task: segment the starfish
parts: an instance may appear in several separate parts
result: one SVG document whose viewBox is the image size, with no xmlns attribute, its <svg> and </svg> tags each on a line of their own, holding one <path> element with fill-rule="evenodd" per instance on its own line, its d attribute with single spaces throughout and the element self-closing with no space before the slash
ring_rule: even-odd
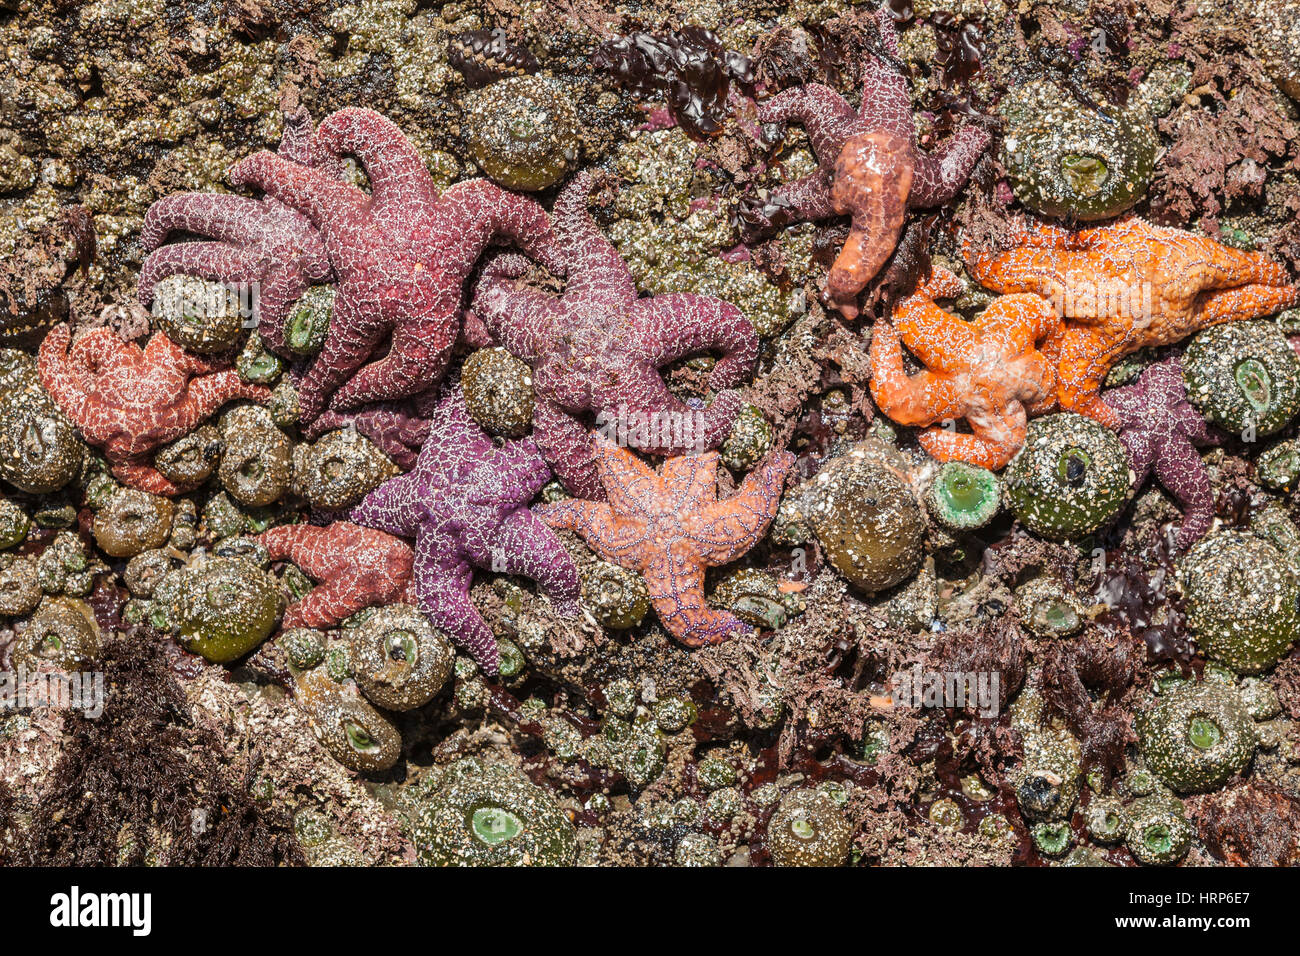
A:
<svg viewBox="0 0 1300 956">
<path fill-rule="evenodd" d="M 966 254 L 971 271 L 984 285 L 1003 293 L 1035 293 L 1050 300 L 1064 322 L 1040 347 L 1058 366 L 1058 398 L 1061 409 L 1083 413 L 1114 429 L 1120 424 L 1117 414 L 1102 401 L 1098 391 L 1115 361 L 1144 347 L 1169 345 L 1207 327 L 1225 322 L 1258 318 L 1300 303 L 1300 286 L 1290 285 L 1284 267 L 1262 255 L 1234 250 L 1208 238 L 1129 217 L 1108 225 L 1076 231 L 1038 224 L 1017 227 L 1013 234 L 1015 246 L 1006 252 L 976 252 L 967 243 Z"/>
<path fill-rule="evenodd" d="M 390 534 L 344 521 L 337 521 L 325 527 L 300 524 L 275 527 L 257 537 L 266 548 L 272 561 L 289 560 L 322 584 L 286 609 L 282 623 L 285 630 L 297 627 L 331 628 L 363 608 L 404 600 L 411 579 L 413 552 L 406 542 Z"/>
<path fill-rule="evenodd" d="M 416 541 L 411 591 L 418 605 L 433 624 L 469 651 L 486 673 L 496 674 L 499 654 L 492 630 L 475 609 L 468 596 L 474 567 L 530 577 L 542 584 L 563 614 L 576 614 L 579 582 L 575 564 L 554 533 L 528 509 L 527 505 L 551 474 L 532 440 L 507 442 L 499 448 L 470 418 L 458 383 L 437 406 L 429 422 L 429 434 L 413 471 L 383 483 L 349 514 L 356 523 Z"/>
<path fill-rule="evenodd" d="M 830 270 L 826 291 L 828 300 L 849 319 L 858 316 L 857 296 L 894 251 L 908 210 L 946 204 L 961 189 L 990 140 L 989 133 L 976 125 L 963 126 L 944 144 L 928 154 L 918 151 L 910 95 L 910 81 L 899 63 L 898 39 L 890 11 L 884 6 L 875 16 L 884 55 L 872 55 L 865 65 L 860 109 L 855 110 L 838 92 L 822 84 L 811 83 L 784 91 L 759 107 L 758 116 L 765 123 L 798 122 L 806 129 L 820 167 L 808 176 L 777 189 L 756 218 L 776 217 L 776 222 L 817 221 L 844 214 L 853 217 L 849 237 Z M 758 229 L 745 238 L 754 240 L 766 230 Z"/>
<path fill-rule="evenodd" d="M 579 175 L 558 197 L 552 214 L 558 238 L 557 254 L 569 278 L 563 295 L 556 297 L 509 279 L 521 275 L 528 263 L 517 255 L 497 258 L 484 270 L 471 301 L 470 330 L 478 320 L 489 335 L 534 369 L 536 404 L 533 435 L 542 453 L 570 493 L 589 499 L 603 498 L 590 435 L 580 416 L 587 411 L 617 413 L 633 446 L 662 455 L 716 448 L 727 437 L 742 400 L 731 388 L 751 373 L 759 353 L 755 329 L 738 308 L 715 298 L 692 294 L 669 294 L 639 299 L 630 271 L 612 244 L 599 232 L 586 207 L 592 181 L 587 173 Z M 694 410 L 670 393 L 658 370 L 683 356 L 710 350 L 722 352 L 708 379 L 718 396 L 706 410 Z M 629 422 L 640 422 L 644 427 L 625 428 Z"/>
<path fill-rule="evenodd" d="M 437 400 L 436 393 L 424 393 L 411 400 L 374 403 L 357 412 L 341 412 L 328 408 L 306 430 L 308 437 L 314 438 L 328 431 L 345 428 L 352 428 L 369 439 L 400 468 L 407 470 L 413 467 L 429 431 L 429 419 Z"/>
<path fill-rule="evenodd" d="M 1176 539 L 1178 548 L 1186 548 L 1204 535 L 1214 520 L 1215 504 L 1210 475 L 1195 448 L 1220 443 L 1221 438 L 1188 401 L 1182 367 L 1178 357 L 1172 356 L 1148 367 L 1134 384 L 1107 391 L 1106 402 L 1118 418 L 1119 436 L 1127 450 L 1135 477 L 1134 488 L 1140 487 L 1153 469 L 1158 480 L 1183 506 L 1184 519 Z"/>
<path fill-rule="evenodd" d="M 143 349 L 107 328 L 96 328 L 79 335 L 74 343 L 69 327 L 62 324 L 49 332 L 39 348 L 38 369 L 42 385 L 90 443 L 103 449 L 115 476 L 126 484 L 157 495 L 175 495 L 182 491 L 153 468 L 146 456 L 155 448 L 184 436 L 228 401 L 241 398 L 265 402 L 271 397 L 268 388 L 244 383 L 232 369 L 219 370 L 216 363 L 188 354 L 161 332 L 153 335 Z"/>
<path fill-rule="evenodd" d="M 777 512 L 785 477 L 796 459 L 786 451 L 774 452 L 745 478 L 736 494 L 722 501 L 717 498 L 718 452 L 668 458 L 658 475 L 630 452 L 599 436 L 595 440 L 600 476 L 609 497 L 608 503 L 574 499 L 539 506 L 534 510 L 552 527 L 576 531 L 602 558 L 641 574 L 661 623 L 678 640 L 690 647 L 719 643 L 750 628 L 733 614 L 707 607 L 703 592 L 705 568 L 722 566 L 743 556 L 761 539 Z"/>
<path fill-rule="evenodd" d="M 545 211 L 533 201 L 507 192 L 483 179 L 458 183 L 439 196 L 420 154 L 395 124 L 369 109 L 347 108 L 331 114 L 318 126 L 313 143 L 314 165 L 306 166 L 264 150 L 238 163 L 229 174 L 233 184 L 258 186 L 273 198 L 303 213 L 321 233 L 339 287 L 325 344 L 309 364 L 300 383 L 302 421 L 310 424 L 328 405 L 346 410 L 373 401 L 400 399 L 433 389 L 442 379 L 459 332 L 463 284 L 485 247 L 496 240 L 512 241 L 533 258 L 559 272 L 550 250 L 554 241 Z M 346 153 L 357 156 L 370 180 L 370 193 L 333 178 L 323 170 Z M 388 341 L 388 353 L 368 363 Z"/>
<path fill-rule="evenodd" d="M 259 334 L 271 349 L 289 358 L 293 355 L 285 347 L 285 323 L 292 304 L 313 284 L 328 282 L 333 276 L 323 240 L 307 216 L 267 195 L 259 200 L 228 194 L 180 193 L 155 202 L 146 213 L 141 236 L 141 247 L 150 252 L 142 267 L 138 287 L 139 300 L 147 307 L 152 303 L 157 283 L 170 275 L 181 274 L 237 286 L 256 286 Z M 312 128 L 309 113 L 302 107 L 285 118 L 285 128 L 278 154 L 286 160 L 306 164 L 312 161 Z M 193 233 L 211 239 L 162 245 L 170 234 L 177 232 Z"/>
<path fill-rule="evenodd" d="M 917 439 L 939 461 L 962 460 L 990 469 L 1001 469 L 1024 444 L 1028 414 L 1045 411 L 1055 402 L 1056 378 L 1054 366 L 1034 345 L 1056 330 L 1058 320 L 1047 301 L 1030 294 L 1000 296 L 972 323 L 941 309 L 932 299 L 959 295 L 962 286 L 954 274 L 936 265 L 930 278 L 893 309 L 893 325 L 883 320 L 874 325 L 870 351 L 872 365 L 871 390 L 876 403 L 890 418 L 903 425 L 929 425 Z M 908 376 L 903 367 L 900 338 L 927 368 L 918 375 Z M 964 416 L 974 434 L 958 433 L 951 425 Z"/>
</svg>

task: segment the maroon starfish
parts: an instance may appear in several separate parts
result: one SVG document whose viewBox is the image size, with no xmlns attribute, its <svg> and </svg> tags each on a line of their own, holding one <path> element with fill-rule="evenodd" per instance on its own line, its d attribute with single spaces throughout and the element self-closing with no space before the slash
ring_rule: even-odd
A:
<svg viewBox="0 0 1300 956">
<path fill-rule="evenodd" d="M 481 180 L 458 183 L 439 196 L 422 158 L 396 125 L 371 109 L 347 108 L 328 116 L 316 130 L 312 168 L 265 150 L 235 165 L 229 178 L 237 185 L 251 185 L 304 214 L 319 229 L 338 280 L 338 295 L 324 347 L 310 363 L 300 385 L 302 421 L 311 423 L 329 404 L 344 410 L 375 401 L 405 398 L 429 390 L 441 381 L 458 334 L 463 284 L 487 244 L 508 239 L 549 268 L 562 273 L 550 251 L 554 241 L 545 212 L 536 203 Z M 330 177 L 319 168 L 350 153 L 361 161 L 371 184 L 370 193 Z M 366 365 L 387 340 L 388 354 Z"/>
<path fill-rule="evenodd" d="M 1222 440 L 1188 401 L 1182 366 L 1177 356 L 1172 356 L 1147 368 L 1135 383 L 1105 392 L 1105 402 L 1119 417 L 1119 437 L 1126 447 L 1135 476 L 1134 487 L 1140 487 L 1153 469 L 1159 481 L 1183 507 L 1184 519 L 1176 539 L 1178 548 L 1185 548 L 1200 538 L 1211 527 L 1215 514 L 1215 499 L 1209 474 L 1195 447 L 1218 444 Z"/>
<path fill-rule="evenodd" d="M 180 193 L 154 202 L 145 215 L 140 245 L 150 254 L 142 265 L 137 295 L 147 308 L 152 303 L 157 282 L 171 275 L 186 275 L 242 287 L 256 285 L 259 332 L 270 348 L 288 357 L 292 354 L 285 349 L 285 322 L 292 304 L 313 284 L 328 282 L 334 277 L 321 236 L 305 215 L 269 196 L 257 200 L 230 194 Z M 307 109 L 300 108 L 285 118 L 285 130 L 277 153 L 286 160 L 306 164 L 312 161 L 312 125 Z M 194 233 L 211 239 L 161 245 L 175 232 Z"/>
<path fill-rule="evenodd" d="M 748 242 L 788 222 L 821 220 L 844 214 L 853 217 L 849 237 L 829 273 L 826 298 L 849 319 L 858 315 L 857 296 L 892 254 L 909 208 L 938 206 L 950 200 L 961 188 L 991 138 L 988 132 L 974 125 L 963 126 L 946 143 L 928 155 L 917 150 L 908 76 L 894 63 L 900 55 L 896 31 L 889 9 L 882 8 L 875 17 L 883 50 L 865 63 L 861 106 L 857 111 L 835 90 L 815 82 L 784 91 L 759 107 L 759 118 L 766 123 L 799 122 L 807 132 L 819 162 L 818 171 L 776 190 L 765 204 L 746 210 Z"/>
<path fill-rule="evenodd" d="M 592 181 L 584 172 L 558 196 L 553 213 L 558 239 L 558 255 L 570 279 L 559 298 L 511 280 L 522 274 L 527 262 L 518 256 L 499 256 L 485 269 L 471 298 L 470 333 L 478 319 L 491 337 L 533 367 L 536 402 L 533 439 L 570 493 L 589 499 L 605 499 L 590 434 L 581 416 L 587 412 L 612 413 L 628 445 L 660 455 L 715 448 L 726 438 L 741 404 L 739 394 L 729 389 L 751 373 L 759 351 L 753 326 L 734 305 L 711 297 L 685 293 L 639 298 L 631 273 L 612 244 L 599 232 L 586 207 Z M 658 369 L 684 356 L 711 350 L 723 353 L 710 375 L 709 385 L 719 392 L 708 409 L 693 409 L 670 393 Z"/>
</svg>

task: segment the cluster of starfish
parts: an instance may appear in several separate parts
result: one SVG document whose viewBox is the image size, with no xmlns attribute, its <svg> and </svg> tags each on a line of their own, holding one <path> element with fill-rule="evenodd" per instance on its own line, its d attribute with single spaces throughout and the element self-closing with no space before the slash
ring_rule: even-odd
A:
<svg viewBox="0 0 1300 956">
<path fill-rule="evenodd" d="M 1180 367 L 1169 360 L 1147 371 L 1137 385 L 1100 396 L 1101 385 L 1119 358 L 1144 348 L 1171 345 L 1213 324 L 1262 317 L 1300 302 L 1300 287 L 1288 283 L 1284 267 L 1261 255 L 1234 250 L 1203 236 L 1156 226 L 1131 216 L 1103 227 L 1075 231 L 1043 225 L 1019 228 L 1009 251 L 983 252 L 967 248 L 968 268 L 983 284 L 1002 293 L 976 321 L 969 323 L 936 307 L 932 299 L 960 293 L 956 278 L 941 268 L 910 297 L 896 304 L 892 322 L 877 323 L 872 339 L 872 393 L 883 412 L 902 424 L 931 426 L 920 435 L 921 444 L 938 460 L 960 459 L 992 469 L 1003 467 L 1024 443 L 1026 416 L 1059 409 L 1085 414 L 1120 432 L 1140 482 L 1153 470 L 1188 510 L 1178 541 L 1187 545 L 1208 530 L 1213 511 L 1208 477 L 1193 446 L 1212 441 L 1204 422 L 1187 402 Z M 900 339 L 926 368 L 910 377 L 903 367 Z M 971 434 L 955 431 L 961 417 L 969 423 Z"/>
</svg>

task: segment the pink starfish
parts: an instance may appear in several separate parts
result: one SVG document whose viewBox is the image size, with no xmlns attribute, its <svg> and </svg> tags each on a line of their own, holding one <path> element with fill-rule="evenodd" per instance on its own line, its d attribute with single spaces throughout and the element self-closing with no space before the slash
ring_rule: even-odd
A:
<svg viewBox="0 0 1300 956">
<path fill-rule="evenodd" d="M 533 435 L 540 450 L 570 493 L 589 499 L 605 498 L 590 434 L 581 416 L 588 411 L 617 413 L 631 446 L 662 455 L 715 448 L 726 438 L 741 404 L 739 393 L 729 389 L 747 378 L 757 360 L 758 342 L 753 326 L 734 305 L 711 297 L 681 293 L 639 298 L 631 273 L 612 244 L 598 230 L 586 208 L 592 180 L 584 172 L 557 197 L 554 210 L 558 255 L 570 279 L 559 298 L 509 279 L 522 274 L 527 262 L 518 256 L 497 257 L 484 271 L 473 294 L 467 331 L 474 333 L 474 319 L 481 321 L 488 334 L 533 368 L 537 400 Z M 693 409 L 670 393 L 658 369 L 684 356 L 711 350 L 723 353 L 710 375 L 709 384 L 719 393 L 708 409 Z"/>
<path fill-rule="evenodd" d="M 405 398 L 429 390 L 441 381 L 458 334 L 463 284 L 487 244 L 507 239 L 547 266 L 556 265 L 550 251 L 553 238 L 545 212 L 533 201 L 507 192 L 484 180 L 458 183 L 439 196 L 422 158 L 396 125 L 371 109 L 347 108 L 327 116 L 316 131 L 312 168 L 265 150 L 237 163 L 229 176 L 235 185 L 251 185 L 304 214 L 320 232 L 338 281 L 338 295 L 324 347 L 311 361 L 300 384 L 302 421 L 310 423 L 330 404 L 342 410 L 375 401 Z M 321 169 L 348 153 L 360 159 L 370 180 L 370 193 L 330 177 Z M 387 340 L 388 354 L 367 364 Z"/>
<path fill-rule="evenodd" d="M 269 196 L 257 200 L 230 194 L 181 193 L 159 200 L 149 207 L 142 229 L 141 246 L 151 253 L 142 265 L 137 295 L 146 307 L 152 304 L 157 283 L 170 275 L 186 275 L 242 287 L 256 284 L 259 332 L 270 348 L 290 358 L 285 346 L 285 322 L 291 306 L 311 285 L 331 281 L 333 274 L 321 236 L 305 215 Z M 302 107 L 287 117 L 278 155 L 304 165 L 312 161 L 312 128 L 309 113 Z M 170 234 L 183 231 L 212 238 L 162 245 Z"/>
</svg>

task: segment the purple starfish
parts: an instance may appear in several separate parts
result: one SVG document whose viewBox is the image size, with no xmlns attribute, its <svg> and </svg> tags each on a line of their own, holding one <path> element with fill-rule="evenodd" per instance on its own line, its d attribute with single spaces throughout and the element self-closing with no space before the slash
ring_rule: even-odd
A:
<svg viewBox="0 0 1300 956">
<path fill-rule="evenodd" d="M 602 501 L 606 496 L 598 475 L 592 439 L 581 416 L 588 411 L 616 414 L 625 444 L 660 455 L 715 448 L 727 437 L 742 401 L 732 387 L 747 378 L 757 360 L 758 342 L 753 326 L 734 305 L 712 297 L 681 293 L 639 298 L 629 269 L 611 243 L 600 233 L 586 208 L 592 182 L 586 173 L 577 176 L 555 201 L 553 220 L 557 235 L 557 254 L 569 277 L 564 293 L 558 298 L 515 281 L 528 264 L 518 255 L 499 256 L 486 268 L 476 286 L 467 323 L 468 333 L 500 342 L 517 357 L 533 366 L 536 403 L 533 434 L 540 450 L 572 495 Z M 710 375 L 709 385 L 719 393 L 707 409 L 693 409 L 671 394 L 658 369 L 684 356 L 711 350 L 723 353 Z"/>
<path fill-rule="evenodd" d="M 469 591 L 475 567 L 533 578 L 541 584 L 564 615 L 578 613 L 579 578 L 575 564 L 552 530 L 530 511 L 528 504 L 551 474 L 531 439 L 497 445 L 470 419 L 459 384 L 455 384 L 433 412 L 426 441 L 413 471 L 385 482 L 349 513 L 352 522 L 416 540 L 411 591 L 430 621 L 469 651 L 486 673 L 495 674 L 500 660 L 492 631 L 470 602 Z"/>
<path fill-rule="evenodd" d="M 369 440 L 403 470 L 412 468 L 429 433 L 429 420 L 437 403 L 437 394 L 430 392 L 415 396 L 412 400 L 374 403 L 357 412 L 339 412 L 329 408 L 312 422 L 303 427 L 304 436 L 313 439 L 328 431 L 351 427 Z"/>
<path fill-rule="evenodd" d="M 285 322 L 292 304 L 313 284 L 332 281 L 333 275 L 322 237 L 306 216 L 268 195 L 258 200 L 230 194 L 182 193 L 163 198 L 150 206 L 142 227 L 141 246 L 150 253 L 142 266 L 138 287 L 139 300 L 147 307 L 151 305 L 157 283 L 171 275 L 186 275 L 226 284 L 258 285 L 259 334 L 271 349 L 289 358 L 285 343 Z M 301 107 L 287 116 L 278 155 L 290 161 L 307 164 L 312 162 L 313 128 L 307 109 Z M 162 245 L 169 235 L 181 231 L 211 238 L 204 241 L 189 241 Z"/>
<path fill-rule="evenodd" d="M 1119 416 L 1119 437 L 1126 447 L 1135 476 L 1134 488 L 1140 486 L 1154 468 L 1157 479 L 1179 502 L 1184 512 L 1184 519 L 1175 542 L 1181 550 L 1197 540 L 1211 527 L 1215 512 L 1215 500 L 1208 471 L 1196 450 L 1197 446 L 1216 445 L 1222 440 L 1188 401 L 1181 363 L 1176 355 L 1148 367 L 1134 384 L 1107 391 L 1105 401 Z"/>
<path fill-rule="evenodd" d="M 894 251 L 908 208 L 938 206 L 950 200 L 963 185 L 991 138 L 987 131 L 971 124 L 958 130 L 948 142 L 928 155 L 917 151 L 909 79 L 902 67 L 894 21 L 886 6 L 875 14 L 882 49 L 865 63 L 861 107 L 856 111 L 838 92 L 822 84 L 811 83 L 782 92 L 759 107 L 759 118 L 765 123 L 799 122 L 806 130 L 819 162 L 818 171 L 776 190 L 765 202 L 750 200 L 742 211 L 746 242 L 752 242 L 790 222 L 815 221 L 842 215 L 852 216 L 850 235 L 831 269 L 827 283 L 827 299 L 849 319 L 858 315 L 857 296 Z"/>
</svg>

